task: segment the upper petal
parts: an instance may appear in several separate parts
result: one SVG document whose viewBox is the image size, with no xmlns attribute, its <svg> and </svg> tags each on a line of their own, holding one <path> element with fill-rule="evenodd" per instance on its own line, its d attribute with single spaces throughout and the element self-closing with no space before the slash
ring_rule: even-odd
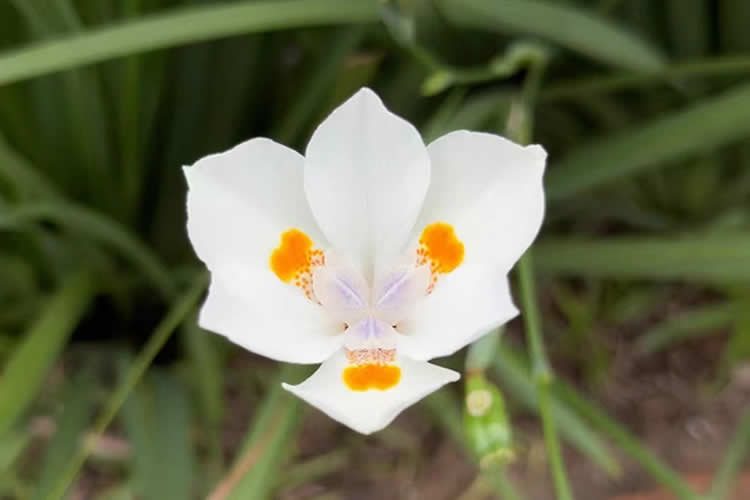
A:
<svg viewBox="0 0 750 500">
<path fill-rule="evenodd" d="M 238 145 L 229 151 L 205 157 L 192 166 L 184 169 L 189 189 L 187 203 L 188 220 L 187 224 L 188 234 L 198 257 L 212 270 L 228 260 L 268 268 L 268 258 L 278 243 L 280 233 L 289 228 L 300 229 L 321 245 L 324 240 L 306 201 L 303 183 L 304 160 L 301 155 L 284 146 L 264 138 L 255 138 Z"/>
<path fill-rule="evenodd" d="M 283 383 L 283 387 L 327 414 L 332 418 L 362 434 L 369 434 L 383 429 L 402 411 L 445 384 L 460 379 L 459 373 L 428 363 L 415 361 L 405 357 L 399 357 L 397 364 L 401 370 L 401 378 L 398 385 L 387 390 L 351 391 L 344 383 L 342 377 L 343 370 L 348 366 L 344 353 L 338 353 L 322 364 L 316 372 L 301 384 L 294 386 Z"/>
<path fill-rule="evenodd" d="M 439 221 L 445 221 L 454 227 L 465 247 L 464 263 L 483 262 L 507 272 L 530 245 L 541 227 L 544 211 L 544 195 L 542 181 L 546 157 L 544 149 L 537 145 L 523 147 L 497 135 L 464 131 L 456 131 L 441 137 L 428 146 L 432 169 L 431 184 L 416 226 L 418 231 L 429 224 Z"/>
<path fill-rule="evenodd" d="M 423 202 L 430 178 L 430 161 L 420 135 L 412 125 L 388 111 L 377 96 L 368 89 L 362 89 L 335 110 L 315 131 L 306 150 L 305 167 L 305 188 L 312 211 L 322 230 L 335 248 L 357 260 L 366 278 L 372 280 L 375 268 L 399 254 L 406 243 Z"/>
<path fill-rule="evenodd" d="M 292 150 L 266 139 L 252 139 L 224 153 L 209 156 L 184 169 L 189 187 L 187 203 L 189 236 L 196 252 L 211 271 L 212 283 L 200 316 L 200 322 L 203 327 L 220 333 L 249 350 L 283 361 L 305 363 L 321 362 L 340 346 L 342 340 L 331 336 L 342 326 L 332 324 L 321 309 L 292 287 L 280 281 L 270 268 L 270 259 L 282 233 L 289 228 L 298 229 L 318 243 L 324 241 L 306 202 L 303 186 L 303 158 Z"/>
<path fill-rule="evenodd" d="M 517 311 L 512 301 L 506 275 L 534 239 L 540 228 L 544 211 L 544 196 L 542 182 L 546 154 L 540 146 L 523 147 L 496 135 L 458 131 L 439 138 L 428 147 L 432 165 L 432 181 L 416 227 L 448 226 L 461 244 L 459 265 L 449 273 L 441 275 L 430 295 L 416 307 L 411 318 L 399 326 L 399 331 L 408 333 L 400 338 L 399 349 L 417 359 L 429 359 L 450 354 L 516 315 Z"/>
</svg>

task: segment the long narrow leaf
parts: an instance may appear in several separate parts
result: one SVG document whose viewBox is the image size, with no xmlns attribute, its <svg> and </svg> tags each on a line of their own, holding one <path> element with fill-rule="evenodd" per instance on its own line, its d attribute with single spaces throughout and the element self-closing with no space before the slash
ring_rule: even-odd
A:
<svg viewBox="0 0 750 500">
<path fill-rule="evenodd" d="M 750 85 L 741 85 L 716 97 L 697 102 L 684 109 L 617 134 L 600 139 L 577 149 L 564 158 L 550 170 L 546 180 L 548 198 L 553 201 L 569 198 L 583 191 L 644 170 L 649 167 L 664 165 L 669 162 L 712 149 L 750 136 L 750 122 L 747 118 L 747 110 L 750 106 Z"/>
<path fill-rule="evenodd" d="M 501 33 L 521 33 L 539 36 L 602 62 L 631 69 L 651 71 L 659 69 L 663 64 L 663 56 L 643 41 L 606 20 L 568 4 L 563 5 L 549 1 L 537 0 L 441 0 L 438 4 L 449 20 L 466 27 L 484 29 Z"/>
<path fill-rule="evenodd" d="M 92 300 L 95 289 L 92 277 L 86 271 L 81 271 L 69 277 L 44 308 L 41 315 L 30 327 L 21 343 L 15 350 L 5 367 L 0 378 L 0 436 L 9 431 L 18 418 L 26 411 L 36 395 L 50 369 Z"/>
<path fill-rule="evenodd" d="M 677 239 L 653 238 L 615 238 L 594 240 L 574 239 L 545 241 L 535 246 L 534 251 L 539 270 L 548 273 L 599 278 L 695 280 L 699 281 L 744 282 L 750 280 L 750 238 L 745 235 L 728 236 L 717 235 L 709 237 L 694 237 Z"/>
<path fill-rule="evenodd" d="M 281 2 L 269 0 L 265 1 L 248 1 L 237 4 L 196 7 L 166 14 L 155 15 L 60 40 L 41 43 L 0 55 L 0 85 L 57 71 L 142 52 L 235 35 L 309 26 L 349 23 L 374 22 L 377 18 L 376 3 L 365 0 L 292 0 Z"/>
</svg>

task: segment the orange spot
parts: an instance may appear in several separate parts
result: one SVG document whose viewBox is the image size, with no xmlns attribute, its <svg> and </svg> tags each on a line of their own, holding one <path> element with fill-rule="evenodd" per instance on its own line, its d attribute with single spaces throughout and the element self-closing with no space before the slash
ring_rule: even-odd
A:
<svg viewBox="0 0 750 500">
<path fill-rule="evenodd" d="M 362 392 L 371 389 L 386 390 L 395 386 L 399 383 L 401 376 L 401 369 L 394 365 L 374 364 L 351 365 L 343 370 L 342 379 L 350 390 Z"/>
<path fill-rule="evenodd" d="M 422 233 L 419 242 L 425 250 L 426 257 L 431 261 L 431 265 L 433 272 L 442 273 L 448 273 L 454 270 L 462 263 L 464 255 L 464 245 L 456 236 L 454 229 L 451 225 L 442 222 L 438 222 L 426 226 Z"/>
<path fill-rule="evenodd" d="M 290 229 L 281 234 L 281 244 L 272 252 L 270 259 L 270 266 L 273 272 L 283 281 L 288 283 L 301 273 L 309 270 L 310 264 L 310 254 L 313 244 L 312 240 L 302 231 L 295 229 Z"/>
</svg>

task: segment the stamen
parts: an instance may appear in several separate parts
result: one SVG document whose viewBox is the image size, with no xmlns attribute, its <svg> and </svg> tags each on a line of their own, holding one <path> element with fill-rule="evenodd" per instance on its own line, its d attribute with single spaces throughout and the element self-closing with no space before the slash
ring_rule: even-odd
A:
<svg viewBox="0 0 750 500">
<path fill-rule="evenodd" d="M 381 364 L 364 364 L 350 366 L 344 369 L 342 376 L 344 382 L 350 390 L 361 392 L 371 389 L 386 390 L 395 386 L 399 383 L 401 376 L 401 368 L 395 365 Z"/>
</svg>

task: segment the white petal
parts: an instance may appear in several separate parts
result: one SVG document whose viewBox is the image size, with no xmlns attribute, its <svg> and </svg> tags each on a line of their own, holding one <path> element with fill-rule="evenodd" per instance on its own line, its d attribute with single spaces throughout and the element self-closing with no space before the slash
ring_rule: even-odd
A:
<svg viewBox="0 0 750 500">
<path fill-rule="evenodd" d="M 418 305 L 409 321 L 400 324 L 398 330 L 407 333 L 399 338 L 399 349 L 418 360 L 449 355 L 518 314 L 509 291 L 506 275 L 534 239 L 541 225 L 544 209 L 544 196 L 542 182 L 546 154 L 540 146 L 521 147 L 501 137 L 489 134 L 460 131 L 443 136 L 428 147 L 432 165 L 432 181 L 416 228 L 418 232 L 433 222 L 444 222 L 452 225 L 465 250 L 462 264 L 450 273 L 441 275 L 432 293 Z"/>
<path fill-rule="evenodd" d="M 375 286 L 375 298 L 374 307 L 377 317 L 393 325 L 408 317 L 418 302 L 425 298 L 427 290 L 431 277 L 430 267 L 424 264 L 423 266 L 397 269 L 391 272 L 383 274 L 376 279 Z"/>
<path fill-rule="evenodd" d="M 368 89 L 362 89 L 333 112 L 315 131 L 306 150 L 305 167 L 305 188 L 310 205 L 317 221 L 330 242 L 338 251 L 357 259 L 367 280 L 372 279 L 375 267 L 383 265 L 403 250 L 423 202 L 430 175 L 430 164 L 426 149 L 418 132 L 412 125 L 388 111 L 377 96 Z"/>
<path fill-rule="evenodd" d="M 333 352 L 342 341 L 330 336 L 340 325 L 333 327 L 323 311 L 276 277 L 269 267 L 270 255 L 279 243 L 281 233 L 290 228 L 296 228 L 306 233 L 321 247 L 325 243 L 306 202 L 303 186 L 303 158 L 292 150 L 266 139 L 252 139 L 224 153 L 209 156 L 184 169 L 189 187 L 187 203 L 189 237 L 199 257 L 212 272 L 212 283 L 207 300 L 201 313 L 201 326 L 226 336 L 231 340 L 257 353 L 288 362 L 311 363 L 320 362 Z"/>
<path fill-rule="evenodd" d="M 448 275 L 441 276 L 433 292 L 426 298 L 417 304 L 410 319 L 399 324 L 398 351 L 415 359 L 427 360 L 452 354 L 466 345 L 478 340 L 481 336 L 515 317 L 519 313 L 513 303 L 507 278 L 502 271 L 486 268 L 480 265 L 462 265 Z"/>
<path fill-rule="evenodd" d="M 303 297 L 294 288 L 284 285 L 274 275 L 248 271 L 228 282 L 220 275 L 213 274 L 207 299 L 200 312 L 199 323 L 203 328 L 219 333 L 248 350 L 279 361 L 305 364 L 319 363 L 328 358 L 341 347 L 344 339 L 342 323 L 333 320 L 322 308 Z"/>
<path fill-rule="evenodd" d="M 184 169 L 189 188 L 187 201 L 188 221 L 187 225 L 189 237 L 198 256 L 212 271 L 227 260 L 243 266 L 248 265 L 261 266 L 268 269 L 269 257 L 278 244 L 281 233 L 289 228 L 296 228 L 304 232 L 322 248 L 325 243 L 306 201 L 303 183 L 304 158 L 293 150 L 265 138 L 256 138 L 241 144 L 226 152 L 205 157 L 192 166 Z"/>
<path fill-rule="evenodd" d="M 428 146 L 432 169 L 431 184 L 415 230 L 420 231 L 430 223 L 442 221 L 452 225 L 465 247 L 464 265 L 474 262 L 483 262 L 508 272 L 535 238 L 540 228 L 544 211 L 544 197 L 542 181 L 546 157 L 544 149 L 537 145 L 523 147 L 497 135 L 462 131 L 456 131 L 441 137 Z"/>
<path fill-rule="evenodd" d="M 369 299 L 369 288 L 367 282 L 358 270 L 347 262 L 326 253 L 326 265 L 318 267 L 313 273 L 313 288 L 315 296 L 330 315 L 348 324 L 352 324 L 363 318 L 368 313 Z"/>
<path fill-rule="evenodd" d="M 310 377 L 301 384 L 294 386 L 283 383 L 283 387 L 327 414 L 332 418 L 362 434 L 369 434 L 383 429 L 402 411 L 445 384 L 460 379 L 459 373 L 438 366 L 401 357 L 398 362 L 402 370 L 400 384 L 386 391 L 371 390 L 364 392 L 350 391 L 342 381 L 342 372 L 347 365 L 347 361 L 343 353 L 338 353 L 326 362 Z"/>
</svg>

